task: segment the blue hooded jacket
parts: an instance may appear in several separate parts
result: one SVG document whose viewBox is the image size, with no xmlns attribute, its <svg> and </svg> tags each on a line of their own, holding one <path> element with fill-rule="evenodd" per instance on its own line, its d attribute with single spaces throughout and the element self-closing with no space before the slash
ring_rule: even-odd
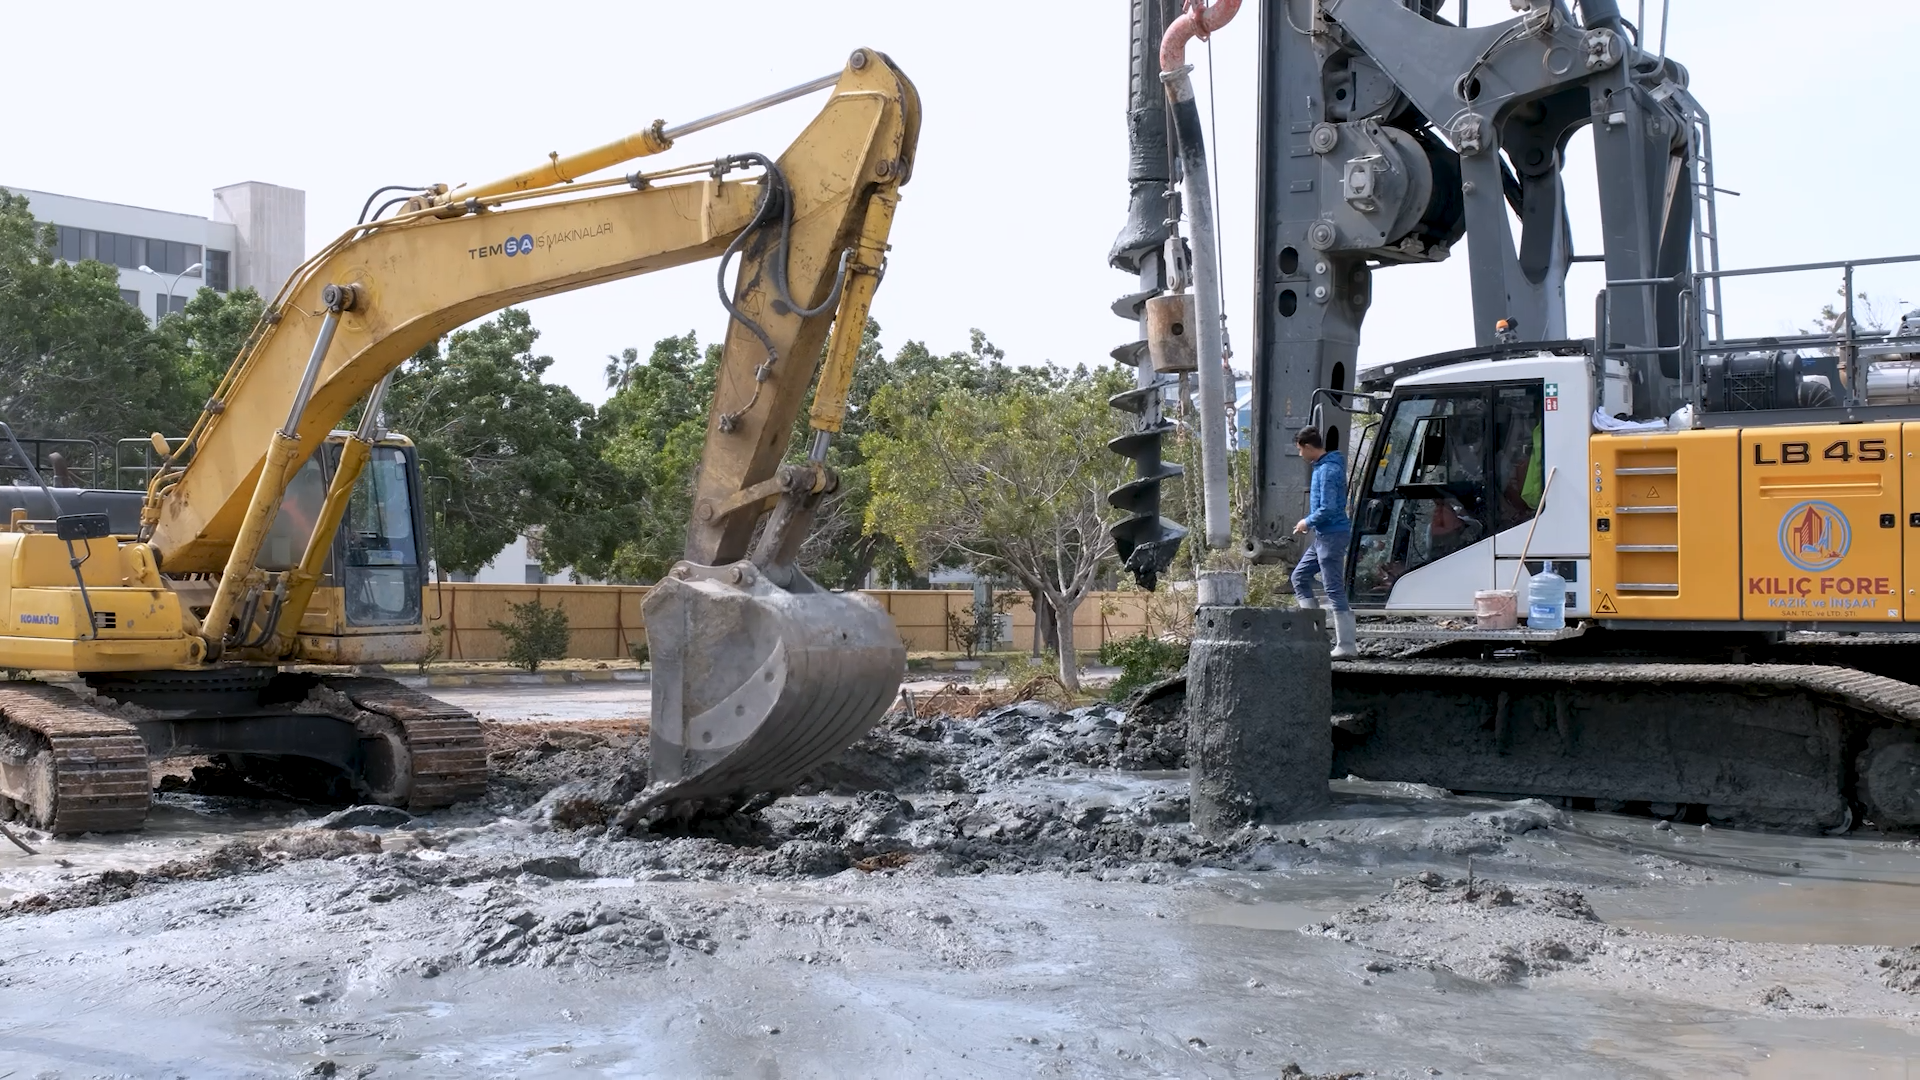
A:
<svg viewBox="0 0 1920 1080">
<path fill-rule="evenodd" d="M 1345 509 L 1347 494 L 1346 472 L 1343 453 L 1330 450 L 1312 464 L 1310 478 L 1310 510 L 1305 520 L 1308 527 L 1321 534 L 1351 531 L 1351 524 Z"/>
</svg>

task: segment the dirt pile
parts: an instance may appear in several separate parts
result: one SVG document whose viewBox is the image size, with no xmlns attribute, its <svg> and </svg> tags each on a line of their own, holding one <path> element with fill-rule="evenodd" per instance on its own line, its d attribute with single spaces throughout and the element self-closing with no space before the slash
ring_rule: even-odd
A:
<svg viewBox="0 0 1920 1080">
<path fill-rule="evenodd" d="M 381 838 L 360 832 L 298 829 L 278 833 L 261 842 L 232 841 L 193 858 L 171 861 L 145 871 L 111 870 L 91 875 L 55 890 L 25 896 L 0 909 L 0 916 L 38 914 L 115 902 L 176 882 L 213 880 L 261 871 L 283 862 L 311 859 L 333 859 L 381 850 Z"/>
<path fill-rule="evenodd" d="M 591 860 L 601 873 L 734 878 L 827 876 L 848 868 L 938 874 L 1039 869 L 1098 872 L 1127 868 L 1151 875 L 1155 866 L 1234 865 L 1262 835 L 1253 832 L 1217 843 L 1191 835 L 1184 778 L 1152 779 L 1119 773 L 1174 769 L 1184 764 L 1184 723 L 1167 711 L 1139 718 L 1110 703 L 1067 710 L 1033 700 L 989 711 L 976 720 L 894 714 L 785 798 L 729 815 L 692 821 L 656 820 L 634 828 L 629 841 L 595 845 Z M 643 755 L 628 752 L 621 767 L 573 761 L 576 778 L 553 787 L 523 816 L 559 833 L 604 834 L 624 803 L 644 787 Z M 507 783 L 530 787 L 575 752 L 522 750 L 495 759 Z M 1096 787 L 1057 781 L 1103 776 L 1113 781 Z"/>
<path fill-rule="evenodd" d="M 538 967 L 573 965 L 598 968 L 663 964 L 675 946 L 711 955 L 719 946 L 700 920 L 668 916 L 652 908 L 599 904 L 567 907 L 557 911 L 539 911 L 518 891 L 503 884 L 490 888 L 477 913 L 463 926 L 459 960 L 470 966 L 520 965 Z M 424 975 L 438 974 L 431 963 L 420 971 Z"/>
<path fill-rule="evenodd" d="M 1908 993 L 1920 992 L 1920 944 L 1880 956 L 1877 966 L 1883 971 L 1882 980 L 1889 988 Z"/>
<path fill-rule="evenodd" d="M 1138 771 L 1174 770 L 1186 768 L 1185 715 L 1173 710 L 1135 710 L 1103 703 L 1065 711 L 1043 701 L 1027 701 L 986 712 L 977 719 L 892 714 L 834 761 L 812 774 L 799 791 L 844 794 L 875 790 L 981 792 L 1016 779 L 1100 769 Z"/>
<path fill-rule="evenodd" d="M 1603 948 L 1607 932 L 1582 894 L 1565 888 L 1521 886 L 1446 876 L 1428 871 L 1395 880 L 1392 889 L 1377 901 L 1359 905 L 1327 921 L 1302 928 L 1303 932 L 1361 943 L 1387 953 L 1409 967 L 1444 968 L 1464 977 L 1491 984 L 1509 984 L 1585 961 Z M 1395 970 L 1390 966 L 1368 968 L 1381 973 Z M 1447 933 L 1433 932 L 1443 925 L 1453 929 Z"/>
<path fill-rule="evenodd" d="M 489 788 L 482 804 L 492 810 L 525 805 L 563 785 L 573 785 L 583 792 L 598 789 L 605 793 L 623 789 L 637 780 L 644 787 L 647 747 L 644 728 L 633 720 L 577 721 L 563 725 L 543 726 L 482 721 L 489 757 Z"/>
<path fill-rule="evenodd" d="M 1374 1074 L 1366 1072 L 1314 1073 L 1305 1072 L 1295 1063 L 1289 1062 L 1283 1067 L 1279 1075 L 1280 1080 L 1361 1080 Z"/>
<path fill-rule="evenodd" d="M 594 873 L 652 879 L 683 877 L 707 880 L 824 877 L 848 869 L 935 875 L 1041 870 L 1158 880 L 1175 868 L 1272 868 L 1382 844 L 1457 854 L 1500 854 L 1515 836 L 1565 823 L 1565 814 L 1533 801 L 1430 820 L 1403 838 L 1348 834 L 1336 825 L 1312 835 L 1257 826 L 1212 841 L 1191 831 L 1185 775 L 1185 721 L 1177 699 L 1149 698 L 1131 709 L 1103 703 L 1066 711 L 1037 700 L 994 709 L 975 719 L 895 713 L 785 798 L 763 800 L 739 812 L 687 821 L 663 817 L 632 824 L 621 813 L 645 786 L 644 744 L 612 738 L 598 748 L 577 749 L 550 734 L 494 756 L 497 788 L 532 794 L 552 784 L 530 807 L 514 811 L 504 795 L 488 805 L 554 834 L 554 842 L 574 843 Z"/>
</svg>

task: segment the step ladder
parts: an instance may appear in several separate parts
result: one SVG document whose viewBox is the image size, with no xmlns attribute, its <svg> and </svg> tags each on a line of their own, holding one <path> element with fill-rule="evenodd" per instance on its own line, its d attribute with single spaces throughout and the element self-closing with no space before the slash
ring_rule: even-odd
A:
<svg viewBox="0 0 1920 1080">
<path fill-rule="evenodd" d="M 1693 228 L 1693 264 L 1695 273 L 1717 273 L 1720 269 L 1716 193 L 1711 144 L 1710 120 L 1704 108 L 1686 91 L 1680 89 L 1672 96 L 1688 124 L 1688 150 L 1687 171 L 1694 201 Z M 1702 279 L 1703 294 L 1695 297 L 1698 342 L 1716 344 L 1725 341 L 1721 279 L 1716 276 Z"/>
</svg>

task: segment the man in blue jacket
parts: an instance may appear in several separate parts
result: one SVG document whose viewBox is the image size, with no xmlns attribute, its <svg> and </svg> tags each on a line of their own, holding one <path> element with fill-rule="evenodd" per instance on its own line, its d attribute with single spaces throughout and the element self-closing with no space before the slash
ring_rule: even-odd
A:
<svg viewBox="0 0 1920 1080">
<path fill-rule="evenodd" d="M 1294 533 L 1308 535 L 1308 544 L 1290 577 L 1299 607 L 1312 610 L 1321 606 L 1312 586 L 1316 575 L 1322 579 L 1335 626 L 1334 659 L 1351 658 L 1358 656 L 1355 618 L 1350 607 L 1344 565 L 1352 528 L 1345 509 L 1347 486 L 1343 454 L 1326 450 L 1321 433 L 1311 426 L 1301 429 L 1295 438 L 1300 455 L 1310 465 L 1310 513 L 1295 526 Z"/>
</svg>

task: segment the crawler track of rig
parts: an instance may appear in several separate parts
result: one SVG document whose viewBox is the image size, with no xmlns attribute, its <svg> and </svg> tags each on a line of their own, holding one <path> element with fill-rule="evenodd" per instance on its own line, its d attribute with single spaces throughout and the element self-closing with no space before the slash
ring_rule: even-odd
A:
<svg viewBox="0 0 1920 1080">
<path fill-rule="evenodd" d="M 1600 658 L 1466 660 L 1413 658 L 1344 661 L 1333 664 L 1334 776 L 1424 783 L 1457 791 L 1549 798 L 1573 807 L 1647 810 L 1704 821 L 1790 828 L 1842 829 L 1868 821 L 1881 828 L 1920 829 L 1920 686 L 1898 678 L 1829 663 L 1710 663 Z M 1175 680 L 1149 696 L 1185 695 L 1184 680 Z"/>
<path fill-rule="evenodd" d="M 1726 823 L 1842 828 L 1861 814 L 1883 826 L 1920 827 L 1920 806 L 1909 767 L 1920 747 L 1920 686 L 1854 669 L 1825 665 L 1411 660 L 1362 660 L 1335 665 L 1336 771 L 1376 778 L 1423 782 L 1452 789 L 1592 800 L 1599 804 L 1658 804 Z"/>
</svg>

